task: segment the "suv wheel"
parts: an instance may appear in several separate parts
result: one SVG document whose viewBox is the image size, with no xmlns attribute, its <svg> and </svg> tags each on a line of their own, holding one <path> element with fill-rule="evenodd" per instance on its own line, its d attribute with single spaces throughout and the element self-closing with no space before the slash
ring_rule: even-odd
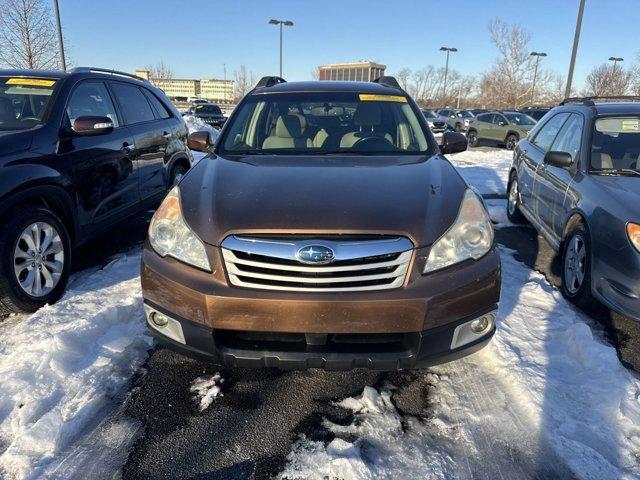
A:
<svg viewBox="0 0 640 480">
<path fill-rule="evenodd" d="M 563 246 L 562 267 L 562 290 L 565 296 L 578 306 L 584 307 L 593 304 L 594 302 L 591 292 L 591 274 L 590 245 L 588 232 L 583 225 L 578 225 L 567 237 Z"/>
<path fill-rule="evenodd" d="M 172 167 L 169 179 L 169 187 L 175 186 L 181 179 L 188 170 L 181 164 L 177 164 Z"/>
<path fill-rule="evenodd" d="M 0 313 L 33 312 L 45 305 L 56 302 L 65 290 L 68 279 L 71 256 L 70 240 L 65 226 L 48 210 L 36 206 L 18 210 L 2 227 L 3 232 L 0 236 L 0 307 Z"/>
<path fill-rule="evenodd" d="M 507 150 L 514 150 L 519 140 L 517 135 L 513 134 L 509 134 L 506 138 L 505 142 Z"/>
<path fill-rule="evenodd" d="M 526 221 L 519 208 L 520 204 L 520 194 L 517 176 L 513 174 L 509 182 L 507 196 L 507 216 L 510 221 L 515 224 L 520 224 Z"/>
<path fill-rule="evenodd" d="M 477 132 L 474 130 L 468 132 L 467 136 L 468 142 L 469 147 L 477 147 L 479 143 Z"/>
</svg>

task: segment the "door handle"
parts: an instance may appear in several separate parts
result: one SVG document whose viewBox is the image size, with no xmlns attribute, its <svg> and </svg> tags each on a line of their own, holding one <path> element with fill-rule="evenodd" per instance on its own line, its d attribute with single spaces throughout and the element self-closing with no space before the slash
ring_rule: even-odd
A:
<svg viewBox="0 0 640 480">
<path fill-rule="evenodd" d="M 169 133 L 165 131 L 162 136 L 166 139 L 170 139 L 172 137 L 171 133 Z"/>
</svg>

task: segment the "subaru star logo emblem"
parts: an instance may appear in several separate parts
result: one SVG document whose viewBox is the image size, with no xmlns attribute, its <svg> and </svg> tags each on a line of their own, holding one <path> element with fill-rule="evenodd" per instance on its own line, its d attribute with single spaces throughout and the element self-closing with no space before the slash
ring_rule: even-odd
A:
<svg viewBox="0 0 640 480">
<path fill-rule="evenodd" d="M 327 264 L 334 260 L 334 253 L 332 249 L 321 245 L 309 245 L 298 250 L 297 255 L 298 260 L 304 263 L 313 264 Z"/>
</svg>

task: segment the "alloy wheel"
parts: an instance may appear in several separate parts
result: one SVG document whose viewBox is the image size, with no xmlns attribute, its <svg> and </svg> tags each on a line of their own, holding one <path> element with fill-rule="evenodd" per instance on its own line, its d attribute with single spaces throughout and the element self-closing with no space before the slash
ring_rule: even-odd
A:
<svg viewBox="0 0 640 480">
<path fill-rule="evenodd" d="M 514 150 L 516 146 L 517 142 L 517 138 L 515 136 L 511 135 L 512 136 L 509 136 L 507 140 L 506 147 L 509 150 Z"/>
<path fill-rule="evenodd" d="M 584 239 L 581 234 L 576 234 L 571 240 L 566 252 L 564 263 L 564 276 L 567 290 L 572 295 L 576 294 L 580 289 L 584 281 L 586 272 L 586 258 L 587 254 L 586 245 Z"/>
<path fill-rule="evenodd" d="M 515 215 L 517 207 L 519 197 L 518 182 L 516 178 L 511 181 L 510 188 L 508 194 L 508 203 L 507 207 L 510 215 Z"/>
<path fill-rule="evenodd" d="M 59 232 L 51 225 L 45 222 L 35 222 L 24 229 L 18 238 L 14 251 L 14 272 L 20 286 L 24 292 L 33 297 L 42 297 L 49 294 L 59 283 L 64 267 L 65 256 L 64 247 Z"/>
</svg>

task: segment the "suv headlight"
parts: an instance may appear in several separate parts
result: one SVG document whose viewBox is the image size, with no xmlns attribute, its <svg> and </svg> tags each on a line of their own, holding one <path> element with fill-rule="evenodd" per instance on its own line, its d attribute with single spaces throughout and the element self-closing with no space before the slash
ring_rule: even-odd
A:
<svg viewBox="0 0 640 480">
<path fill-rule="evenodd" d="M 152 218 L 148 231 L 150 244 L 155 251 L 163 257 L 170 256 L 180 261 L 210 272 L 211 268 L 206 253 L 204 244 L 189 228 L 183 218 L 181 210 L 179 189 L 176 185 L 168 194 Z"/>
<path fill-rule="evenodd" d="M 640 252 L 640 225 L 633 223 L 628 223 L 626 229 L 627 227 L 627 233 L 630 240 L 633 245 L 638 252 Z"/>
<path fill-rule="evenodd" d="M 423 273 L 429 273 L 459 263 L 468 259 L 478 259 L 485 255 L 493 246 L 494 232 L 490 219 L 479 197 L 472 190 L 467 189 L 462 200 L 456 220 L 446 233 L 432 245 Z"/>
</svg>

